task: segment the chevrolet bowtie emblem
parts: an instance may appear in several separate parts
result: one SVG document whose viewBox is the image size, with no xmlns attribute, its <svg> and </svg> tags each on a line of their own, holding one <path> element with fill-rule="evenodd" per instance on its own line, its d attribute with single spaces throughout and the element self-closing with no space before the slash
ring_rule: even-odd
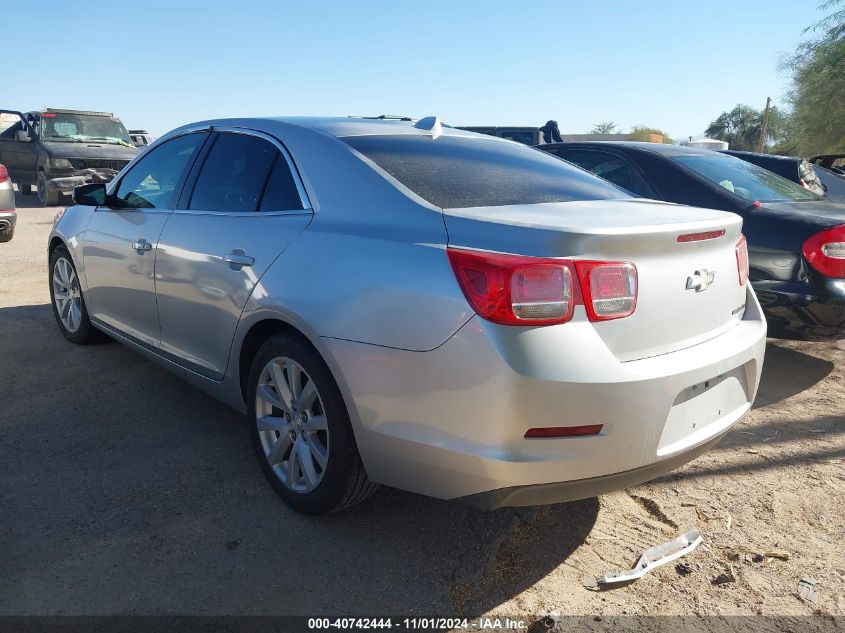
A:
<svg viewBox="0 0 845 633">
<path fill-rule="evenodd" d="M 686 290 L 693 289 L 697 292 L 705 291 L 714 281 L 716 272 L 705 269 L 700 270 L 696 270 L 693 275 L 687 278 L 686 286 Z"/>
</svg>

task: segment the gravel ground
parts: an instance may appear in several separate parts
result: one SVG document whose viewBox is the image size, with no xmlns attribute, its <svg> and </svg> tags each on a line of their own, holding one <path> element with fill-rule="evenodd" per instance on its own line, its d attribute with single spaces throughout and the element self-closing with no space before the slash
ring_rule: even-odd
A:
<svg viewBox="0 0 845 633">
<path fill-rule="evenodd" d="M 534 618 L 547 613 L 620 615 L 641 614 L 826 616 L 845 614 L 845 345 L 769 341 L 761 389 L 754 409 L 717 448 L 674 474 L 627 491 L 560 506 L 486 512 L 388 489 L 350 512 L 317 520 L 289 511 L 265 483 L 253 458 L 243 418 L 115 342 L 77 348 L 60 337 L 49 306 L 45 248 L 55 209 L 30 208 L 33 198 L 18 196 L 19 220 L 15 239 L 0 249 L 0 614 L 263 614 L 344 615 L 403 614 L 476 615 L 486 613 Z M 582 577 L 629 568 L 644 550 L 693 526 L 700 528 L 706 541 L 688 558 L 690 572 L 682 576 L 671 563 L 628 586 L 596 593 L 580 587 Z M 797 596 L 798 581 L 805 577 L 816 579 L 817 602 L 806 602 Z M 752 554 L 785 551 L 788 561 Z"/>
</svg>

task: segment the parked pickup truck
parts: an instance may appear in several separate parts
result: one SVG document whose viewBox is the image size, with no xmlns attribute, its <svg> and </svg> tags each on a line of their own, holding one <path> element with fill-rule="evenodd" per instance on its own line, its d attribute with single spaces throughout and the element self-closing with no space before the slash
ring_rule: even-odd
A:
<svg viewBox="0 0 845 633">
<path fill-rule="evenodd" d="M 23 113 L 11 110 L 0 110 L 0 159 L 23 194 L 32 194 L 35 187 L 40 202 L 46 206 L 58 204 L 60 194 L 70 194 L 76 185 L 93 182 L 107 182 L 138 153 L 123 123 L 111 113 L 48 108 L 47 110 Z"/>
</svg>

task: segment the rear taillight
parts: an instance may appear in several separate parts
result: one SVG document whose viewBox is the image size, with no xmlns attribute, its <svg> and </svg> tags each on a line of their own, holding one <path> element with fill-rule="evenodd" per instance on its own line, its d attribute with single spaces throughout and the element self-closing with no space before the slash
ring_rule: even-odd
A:
<svg viewBox="0 0 845 633">
<path fill-rule="evenodd" d="M 508 325 L 545 325 L 565 322 L 571 319 L 574 306 L 573 279 L 572 263 L 567 260 L 544 259 L 484 252 L 448 249 L 450 262 L 463 292 L 473 309 L 482 317 L 493 322 Z"/>
<path fill-rule="evenodd" d="M 621 262 L 578 261 L 520 256 L 449 248 L 447 253 L 460 287 L 471 306 L 480 316 L 491 322 L 508 325 L 547 325 L 563 323 L 571 320 L 575 304 L 583 304 L 591 321 L 607 320 L 629 316 L 635 310 L 637 293 L 637 273 L 633 264 Z"/>
<path fill-rule="evenodd" d="M 637 272 L 633 264 L 622 262 L 576 261 L 575 263 L 584 297 L 584 304 L 590 321 L 602 321 L 630 316 L 635 310 L 637 297 Z"/>
<path fill-rule="evenodd" d="M 826 276 L 836 278 L 845 278 L 845 224 L 818 233 L 806 240 L 803 246 L 803 254 L 810 265 L 820 273 Z"/>
<path fill-rule="evenodd" d="M 745 236 L 741 235 L 735 247 L 736 260 L 737 264 L 739 285 L 744 286 L 748 280 L 749 272 L 749 262 L 747 244 Z"/>
<path fill-rule="evenodd" d="M 9 178 L 8 171 L 4 165 L 0 164 L 0 183 L 8 182 Z"/>
</svg>

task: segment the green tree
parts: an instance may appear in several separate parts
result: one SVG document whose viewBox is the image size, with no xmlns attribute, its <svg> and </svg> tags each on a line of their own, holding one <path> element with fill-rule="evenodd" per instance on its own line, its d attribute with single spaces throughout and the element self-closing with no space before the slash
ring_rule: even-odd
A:
<svg viewBox="0 0 845 633">
<path fill-rule="evenodd" d="M 731 149 L 742 151 L 757 151 L 759 142 L 763 116 L 763 112 L 747 105 L 739 104 L 731 110 L 723 113 L 704 130 L 707 137 L 728 142 Z M 786 126 L 785 116 L 776 106 L 770 107 L 763 150 L 771 144 L 779 143 L 783 140 Z"/>
<path fill-rule="evenodd" d="M 631 130 L 630 135 L 630 140 L 634 141 L 651 142 L 653 135 L 658 135 L 662 137 L 662 143 L 667 144 L 671 144 L 674 140 L 660 129 L 642 125 L 636 125 Z"/>
<path fill-rule="evenodd" d="M 821 10 L 834 9 L 828 16 L 805 31 L 819 34 L 813 39 L 801 44 L 787 66 L 792 73 L 792 87 L 789 97 L 792 105 L 791 136 L 799 152 L 806 155 L 841 151 L 845 150 L 845 0 L 826 0 L 819 5 Z"/>
<path fill-rule="evenodd" d="M 613 134 L 617 132 L 617 125 L 612 121 L 604 121 L 600 123 L 595 125 L 590 132 L 592 134 Z"/>
</svg>

